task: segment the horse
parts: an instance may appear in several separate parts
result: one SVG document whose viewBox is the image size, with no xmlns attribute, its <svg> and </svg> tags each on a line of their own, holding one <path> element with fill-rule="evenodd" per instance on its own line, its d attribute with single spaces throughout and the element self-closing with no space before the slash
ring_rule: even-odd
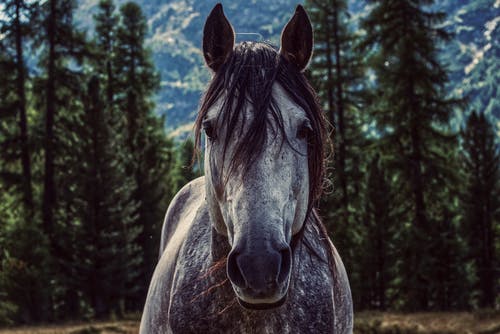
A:
<svg viewBox="0 0 500 334">
<path fill-rule="evenodd" d="M 315 209 L 324 184 L 326 123 L 315 93 L 303 73 L 311 58 L 313 46 L 313 31 L 308 15 L 300 4 L 282 32 L 280 50 L 264 42 L 245 41 L 236 45 L 234 29 L 226 17 L 221 4 L 217 4 L 207 18 L 203 32 L 203 56 L 213 76 L 202 100 L 195 124 L 195 144 L 200 147 L 203 131 L 205 135 L 204 176 L 189 183 L 178 192 L 169 206 L 161 233 L 160 258 L 152 277 L 140 325 L 141 333 L 352 333 L 353 321 L 352 297 L 345 268 Z"/>
</svg>

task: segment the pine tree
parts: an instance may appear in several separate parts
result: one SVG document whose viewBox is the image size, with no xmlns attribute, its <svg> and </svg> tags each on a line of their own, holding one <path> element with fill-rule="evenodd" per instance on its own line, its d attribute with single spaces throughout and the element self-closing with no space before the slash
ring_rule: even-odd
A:
<svg viewBox="0 0 500 334">
<path fill-rule="evenodd" d="M 398 182 L 396 186 L 400 191 L 400 202 L 402 206 L 409 205 L 408 220 L 411 224 L 401 226 L 405 239 L 401 239 L 401 251 L 405 259 L 400 268 L 402 273 L 400 291 L 407 309 L 427 309 L 432 306 L 437 307 L 433 295 L 433 284 L 438 267 L 431 252 L 433 242 L 440 242 L 433 227 L 439 220 L 438 210 L 430 207 L 446 202 L 446 187 L 454 181 L 453 155 L 448 153 L 455 151 L 456 143 L 448 125 L 455 102 L 446 98 L 445 85 L 447 81 L 446 69 L 438 62 L 438 43 L 445 41 L 450 37 L 438 24 L 444 20 L 444 14 L 427 11 L 423 8 L 434 3 L 428 0 L 414 1 L 393 1 L 371 0 L 371 13 L 363 20 L 362 25 L 366 32 L 364 44 L 372 55 L 371 62 L 377 81 L 377 91 L 371 104 L 371 110 L 381 138 L 378 142 L 381 150 L 393 160 L 388 163 Z"/>
<path fill-rule="evenodd" d="M 353 291 L 354 299 L 357 300 L 360 293 L 358 288 L 362 283 L 357 265 L 359 255 L 356 251 L 359 241 L 359 229 L 362 219 L 362 184 L 365 167 L 361 158 L 361 149 L 365 144 L 361 128 L 363 120 L 361 115 L 363 84 L 363 67 L 360 57 L 354 52 L 358 37 L 351 29 L 346 0 L 311 0 L 306 3 L 315 30 L 315 49 L 310 69 L 311 80 L 317 90 L 328 118 L 334 129 L 331 133 L 331 140 L 334 145 L 334 154 L 331 164 L 333 187 L 334 191 L 326 196 L 320 206 L 320 210 L 346 265 Z"/>
<path fill-rule="evenodd" d="M 9 259 L 8 248 L 9 235 L 8 230 L 9 223 L 12 224 L 10 216 L 12 209 L 19 200 L 19 196 L 13 189 L 16 182 L 16 176 L 12 170 L 13 161 L 17 161 L 11 149 L 12 138 L 16 135 L 12 130 L 15 126 L 15 105 L 12 100 L 13 82 L 15 82 L 14 74 L 11 70 L 14 66 L 15 61 L 11 55 L 7 51 L 6 40 L 0 39 L 0 75 L 3 79 L 0 85 L 0 324 L 10 324 L 17 311 L 17 305 L 13 303 L 10 297 L 10 290 L 9 285 L 11 280 L 9 276 L 10 271 L 6 267 L 6 263 Z"/>
<path fill-rule="evenodd" d="M 78 241 L 79 245 L 75 260 L 82 262 L 78 269 L 79 286 L 83 288 L 84 295 L 88 297 L 96 317 L 101 318 L 109 316 L 112 310 L 117 315 L 123 315 L 123 301 L 127 294 L 127 285 L 134 281 L 140 259 L 139 249 L 133 244 L 141 230 L 133 226 L 136 218 L 137 204 L 133 202 L 134 180 L 126 174 L 124 161 L 127 157 L 123 137 L 113 121 L 112 116 L 99 97 L 106 92 L 100 89 L 99 80 L 94 75 L 89 81 L 85 102 L 85 116 L 79 134 L 82 139 L 80 158 L 82 162 L 80 170 L 80 206 L 81 224 Z"/>
<path fill-rule="evenodd" d="M 146 294 L 147 286 L 157 261 L 159 240 L 158 238 L 169 193 L 170 182 L 168 172 L 173 166 L 174 160 L 171 154 L 172 142 L 167 139 L 164 130 L 164 119 L 157 116 L 153 113 L 153 103 L 151 97 L 158 87 L 159 78 L 151 60 L 149 52 L 144 46 L 144 41 L 147 30 L 146 20 L 139 6 L 134 3 L 130 2 L 120 6 L 120 21 L 118 26 L 115 52 L 114 67 L 117 71 L 116 98 L 118 109 L 125 113 L 127 128 L 127 143 L 131 155 L 129 161 L 127 172 L 134 176 L 136 189 L 133 200 L 139 204 L 137 223 L 143 231 L 136 241 L 142 249 L 143 259 L 142 267 L 136 283 L 128 287 L 135 297 L 131 300 L 132 306 L 140 307 Z"/>
<path fill-rule="evenodd" d="M 69 66 L 68 62 L 73 61 L 77 64 L 81 64 L 83 57 L 86 53 L 86 42 L 82 33 L 76 30 L 72 19 L 76 3 L 72 0 L 51 0 L 43 4 L 42 10 L 44 31 L 40 34 L 38 42 L 45 51 L 39 66 L 45 71 L 45 76 L 38 82 L 37 91 L 43 89 L 43 95 L 39 97 L 41 106 L 44 105 L 45 112 L 44 119 L 44 178 L 42 212 L 45 231 L 51 236 L 54 229 L 54 213 L 58 198 L 56 193 L 57 185 L 57 171 L 56 161 L 59 155 L 59 144 L 64 146 L 62 138 L 58 137 L 57 125 L 62 124 L 70 126 L 72 109 L 83 109 L 76 104 L 74 97 L 80 95 L 82 79 L 80 69 Z"/>
<path fill-rule="evenodd" d="M 122 314 L 125 310 L 125 301 L 136 296 L 137 289 L 130 289 L 137 285 L 142 267 L 143 258 L 140 254 L 141 246 L 138 242 L 140 238 L 143 227 L 138 221 L 139 205 L 141 199 L 138 195 L 136 178 L 127 176 L 133 169 L 134 161 L 129 161 L 133 158 L 127 129 L 127 117 L 123 97 L 126 96 L 128 87 L 121 86 L 127 84 L 122 76 L 126 74 L 119 69 L 123 64 L 119 51 L 124 46 L 120 45 L 123 41 L 118 39 L 119 21 L 121 16 L 116 13 L 116 8 L 112 0 L 101 0 L 98 6 L 98 11 L 94 17 L 96 32 L 93 54 L 90 60 L 93 71 L 105 85 L 101 95 L 106 97 L 105 101 L 100 101 L 101 115 L 107 126 L 100 131 L 113 132 L 106 137 L 116 152 L 105 151 L 101 152 L 113 161 L 113 169 L 117 170 L 118 177 L 115 177 L 115 186 L 122 182 L 119 193 L 115 190 L 117 196 L 122 196 L 121 202 L 126 200 L 130 202 L 129 208 L 122 213 L 129 216 L 122 219 L 125 228 L 120 229 L 118 225 L 114 224 L 114 232 L 119 234 L 123 240 L 128 241 L 120 247 L 125 251 L 121 258 L 123 268 L 128 271 L 120 274 L 125 285 L 116 284 L 114 301 L 118 296 L 119 308 L 113 311 L 117 314 Z M 110 261 L 109 268 L 120 264 L 116 261 Z M 98 293 L 94 293 L 94 299 L 103 299 Z M 148 99 L 150 93 L 139 92 L 148 95 L 140 98 Z M 130 208 L 135 208 L 131 217 Z M 107 188 L 112 189 L 113 184 L 109 184 Z M 128 258 L 122 258 L 124 254 L 128 254 Z M 152 68 L 147 69 L 153 74 Z M 98 306 L 93 302 L 94 309 Z M 111 232 L 113 227 L 107 227 Z M 97 311 L 97 315 L 104 312 Z M 137 43 L 143 43 L 136 39 Z M 139 65 L 139 71 L 143 70 Z M 151 129 L 143 129 L 147 132 Z M 114 204 L 110 203 L 112 209 Z M 121 201 L 117 201 L 118 206 Z"/>
<path fill-rule="evenodd" d="M 16 97 L 11 93 L 15 91 L 15 73 L 11 69 L 15 67 L 15 62 L 14 58 L 8 51 L 6 40 L 0 40 L 0 74 L 3 78 L 2 85 L 0 85 L 0 163 L 0 180 L 3 186 L 9 186 L 9 190 L 19 184 L 19 174 L 14 172 L 18 167 L 18 146 L 13 144 L 17 142 L 18 134 L 16 123 Z"/>
<path fill-rule="evenodd" d="M 18 200 L 8 192 L 4 192 L 5 189 L 0 182 L 0 199 L 2 203 L 0 207 L 0 262 L 0 319 L 2 312 L 6 311 L 5 320 L 20 323 L 29 323 L 47 320 L 47 298 L 45 290 L 49 285 L 51 274 L 48 265 L 48 247 L 46 238 L 37 224 L 33 224 L 33 220 L 19 219 L 22 214 L 22 208 L 17 204 Z M 2 309 L 4 304 L 8 309 Z"/>
<path fill-rule="evenodd" d="M 354 145 L 356 140 L 359 135 L 357 113 L 357 109 L 361 103 L 359 86 L 362 82 L 362 72 L 361 59 L 354 54 L 354 48 L 357 37 L 350 29 L 347 10 L 347 2 L 343 0 L 327 1 L 311 0 L 309 10 L 315 29 L 315 51 L 311 66 L 311 75 L 321 98 L 325 103 L 325 110 L 331 123 L 335 128 L 335 132 L 332 132 L 332 140 L 335 145 L 335 155 L 337 179 L 341 195 L 340 201 L 344 211 L 348 211 L 349 199 L 348 183 L 352 173 L 348 165 L 349 160 L 353 154 L 350 144 Z"/>
<path fill-rule="evenodd" d="M 43 287 L 48 285 L 49 278 L 46 259 L 46 241 L 40 230 L 38 215 L 36 215 L 32 181 L 32 155 L 31 138 L 27 135 L 33 125 L 28 123 L 29 101 L 27 90 L 29 80 L 24 54 L 28 44 L 32 40 L 37 11 L 37 3 L 16 0 L 2 2 L 3 10 L 0 20 L 0 75 L 1 79 L 0 84 L 0 203 L 0 285 L 0 322 L 26 322 L 43 320 L 46 313 L 46 300 Z"/>
<path fill-rule="evenodd" d="M 27 216 L 32 217 L 34 210 L 32 183 L 32 174 L 30 149 L 28 133 L 26 85 L 26 68 L 23 50 L 26 44 L 26 39 L 33 36 L 33 29 L 29 24 L 36 19 L 36 12 L 37 6 L 35 2 L 30 4 L 23 0 L 11 0 L 4 3 L 4 12 L 6 19 L 0 23 L 0 31 L 4 33 L 3 41 L 5 55 L 11 55 L 11 67 L 5 69 L 13 74 L 3 78 L 9 81 L 9 76 L 11 76 L 9 103 L 13 113 L 17 119 L 17 129 L 13 134 L 11 149 L 15 150 L 19 160 L 21 168 L 19 183 L 18 187 L 22 192 L 22 197 Z M 10 85 L 6 81 L 3 85 Z"/>
<path fill-rule="evenodd" d="M 116 36 L 119 17 L 115 12 L 116 8 L 112 0 L 100 0 L 98 7 L 98 13 L 94 16 L 96 35 L 96 42 L 95 54 L 92 58 L 92 60 L 95 64 L 95 71 L 101 75 L 101 81 L 104 82 L 106 89 L 106 102 L 109 108 L 112 106 L 115 98 L 115 85 L 116 87 L 115 70 L 113 67 L 114 54 L 116 46 Z"/>
<path fill-rule="evenodd" d="M 479 292 L 479 307 L 494 307 L 498 293 L 498 280 L 499 275 L 498 266 L 499 257 L 498 250 L 498 228 L 500 220 L 500 150 L 494 128 L 485 116 L 476 112 L 472 112 L 467 121 L 466 127 L 462 133 L 464 150 L 463 159 L 463 167 L 465 174 L 466 190 L 462 198 L 462 204 L 464 220 L 464 234 L 467 238 L 468 246 L 467 253 L 475 268 L 477 279 L 473 288 Z"/>
<path fill-rule="evenodd" d="M 460 234 L 460 217 L 457 213 L 459 189 L 449 187 L 447 192 L 441 194 L 443 203 L 431 203 L 430 207 L 435 217 L 432 229 L 432 235 L 436 237 L 438 241 L 430 244 L 430 253 L 434 255 L 433 260 L 433 264 L 435 268 L 432 273 L 433 283 L 430 287 L 430 292 L 433 300 L 435 309 L 443 310 L 458 309 L 462 310 L 469 307 L 470 290 L 468 288 L 470 285 L 470 275 L 467 270 L 465 252 L 466 247 L 463 239 Z"/>
<path fill-rule="evenodd" d="M 346 1 L 339 0 L 327 1 L 311 0 L 308 8 L 315 30 L 315 52 L 311 64 L 311 76 L 321 100 L 325 102 L 324 109 L 328 116 L 329 120 L 336 130 L 331 133 L 331 138 L 335 146 L 335 185 L 340 188 L 339 206 L 343 207 L 344 215 L 349 212 L 349 205 L 352 205 L 350 197 L 357 187 L 356 183 L 363 175 L 353 165 L 357 157 L 357 151 L 362 141 L 360 127 L 362 121 L 359 109 L 362 103 L 363 85 L 363 68 L 360 57 L 355 54 L 355 48 L 358 37 L 352 32 L 349 24 Z"/>
<path fill-rule="evenodd" d="M 189 182 L 197 177 L 201 176 L 199 165 L 193 164 L 194 144 L 190 138 L 185 141 L 176 148 L 177 152 L 175 175 L 173 175 L 174 187 L 174 191 L 176 192 Z"/>
<path fill-rule="evenodd" d="M 50 296 L 50 308 L 53 312 L 49 317 L 75 316 L 79 310 L 78 290 L 74 288 L 76 273 L 73 260 L 76 249 L 76 244 L 79 209 L 77 200 L 79 176 L 77 172 L 80 161 L 74 149 L 80 145 L 80 140 L 75 134 L 75 130 L 82 121 L 83 111 L 81 93 L 84 89 L 83 72 L 81 67 L 84 57 L 88 52 L 84 34 L 76 29 L 73 22 L 73 14 L 76 4 L 73 0 L 50 0 L 41 5 L 41 20 L 43 29 L 38 33 L 36 45 L 40 47 L 42 52 L 39 61 L 39 67 L 42 73 L 36 80 L 33 91 L 37 94 L 37 109 L 45 111 L 40 121 L 43 128 L 43 137 L 39 139 L 43 144 L 44 161 L 43 176 L 42 215 L 43 229 L 49 240 L 53 286 L 45 290 Z"/>
<path fill-rule="evenodd" d="M 385 310 L 391 303 L 389 292 L 394 276 L 393 272 L 395 254 L 393 254 L 397 215 L 397 207 L 394 203 L 395 193 L 387 176 L 384 171 L 385 167 L 380 161 L 380 157 L 377 155 L 372 159 L 367 181 L 365 203 L 362 236 L 363 242 L 356 251 L 365 254 L 361 257 L 360 272 L 362 284 L 360 294 L 362 299 L 358 301 L 359 308 L 365 308 Z"/>
</svg>

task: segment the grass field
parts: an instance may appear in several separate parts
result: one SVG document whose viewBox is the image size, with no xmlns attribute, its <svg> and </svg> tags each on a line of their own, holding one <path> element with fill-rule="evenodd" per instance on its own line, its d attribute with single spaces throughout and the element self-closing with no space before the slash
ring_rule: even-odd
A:
<svg viewBox="0 0 500 334">
<path fill-rule="evenodd" d="M 450 313 L 446 312 L 438 313 L 418 313 L 410 314 L 369 312 L 361 313 L 355 316 L 355 328 L 354 332 L 357 334 L 422 334 L 426 333 L 439 334 L 466 334 L 470 333 L 485 334 L 500 334 L 500 311 L 482 311 L 473 313 L 467 312 L 460 312 Z"/>
<path fill-rule="evenodd" d="M 463 312 L 457 313 L 421 313 L 409 314 L 366 312 L 355 315 L 355 334 L 422 334 L 427 333 L 438 334 L 467 333 L 490 334 L 500 334 L 500 312 L 486 311 L 472 313 Z M 72 323 L 31 327 L 17 327 L 0 329 L 0 334 L 134 334 L 138 333 L 139 325 L 137 320 L 125 320 L 121 321 L 111 321 L 88 323 Z"/>
<path fill-rule="evenodd" d="M 125 321 L 112 321 L 89 323 L 73 323 L 53 325 L 48 325 L 33 327 L 25 326 L 27 327 L 15 327 L 7 329 L 0 329 L 0 334 L 137 334 L 139 330 L 139 321 L 123 320 Z"/>
</svg>

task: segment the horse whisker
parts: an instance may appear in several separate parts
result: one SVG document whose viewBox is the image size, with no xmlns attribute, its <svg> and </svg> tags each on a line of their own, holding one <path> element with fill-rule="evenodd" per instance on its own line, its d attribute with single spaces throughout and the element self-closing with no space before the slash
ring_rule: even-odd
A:
<svg viewBox="0 0 500 334">
<path fill-rule="evenodd" d="M 209 294 L 211 292 L 215 289 L 227 283 L 228 281 L 227 277 L 226 279 L 221 282 L 210 287 L 205 291 L 201 294 L 205 295 Z"/>
<path fill-rule="evenodd" d="M 205 296 L 212 292 L 215 289 L 222 286 L 228 282 L 228 280 L 227 278 L 222 281 L 210 287 L 206 290 L 197 295 L 190 301 L 191 303 L 195 301 L 199 298 L 203 296 Z"/>
<path fill-rule="evenodd" d="M 231 303 L 224 308 L 216 314 L 218 315 L 216 316 L 220 316 L 221 315 L 234 305 L 237 301 L 237 300 L 238 299 L 234 298 Z"/>
<path fill-rule="evenodd" d="M 213 274 L 217 271 L 223 268 L 226 264 L 227 257 L 223 257 L 223 258 L 214 263 L 213 265 L 209 267 L 205 273 L 198 278 L 200 279 L 204 279 Z"/>
</svg>

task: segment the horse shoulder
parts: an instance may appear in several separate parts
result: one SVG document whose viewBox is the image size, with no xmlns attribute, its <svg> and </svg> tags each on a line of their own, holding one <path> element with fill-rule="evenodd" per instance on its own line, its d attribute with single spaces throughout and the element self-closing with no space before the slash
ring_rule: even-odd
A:
<svg viewBox="0 0 500 334">
<path fill-rule="evenodd" d="M 335 333 L 352 333 L 353 329 L 353 302 L 347 273 L 345 267 L 337 250 L 331 241 L 329 240 L 334 263 L 335 273 L 333 280 L 333 290 L 335 310 Z"/>
<path fill-rule="evenodd" d="M 147 296 L 141 321 L 140 330 L 140 334 L 165 333 L 172 333 L 169 322 L 172 283 L 175 278 L 176 265 L 180 251 L 199 213 L 204 210 L 204 178 L 202 177 L 192 181 L 182 188 L 176 195 L 172 201 L 167 211 L 162 230 L 160 253 L 160 257 L 152 277 Z"/>
<path fill-rule="evenodd" d="M 353 329 L 353 305 L 351 291 L 347 273 L 345 267 L 337 250 L 327 233 L 319 217 L 315 214 L 315 221 L 306 228 L 306 238 L 310 239 L 317 253 L 322 259 L 317 259 L 316 266 L 321 267 L 328 272 L 331 280 L 331 291 L 333 299 L 334 333 L 352 333 Z M 308 256 L 317 257 L 308 251 Z"/>
<path fill-rule="evenodd" d="M 176 231 L 180 223 L 190 223 L 194 218 L 194 216 L 200 206 L 204 204 L 205 192 L 205 178 L 202 176 L 186 184 L 175 196 L 171 202 L 167 210 L 162 229 L 161 236 L 159 256 L 161 256 L 172 236 Z"/>
</svg>

